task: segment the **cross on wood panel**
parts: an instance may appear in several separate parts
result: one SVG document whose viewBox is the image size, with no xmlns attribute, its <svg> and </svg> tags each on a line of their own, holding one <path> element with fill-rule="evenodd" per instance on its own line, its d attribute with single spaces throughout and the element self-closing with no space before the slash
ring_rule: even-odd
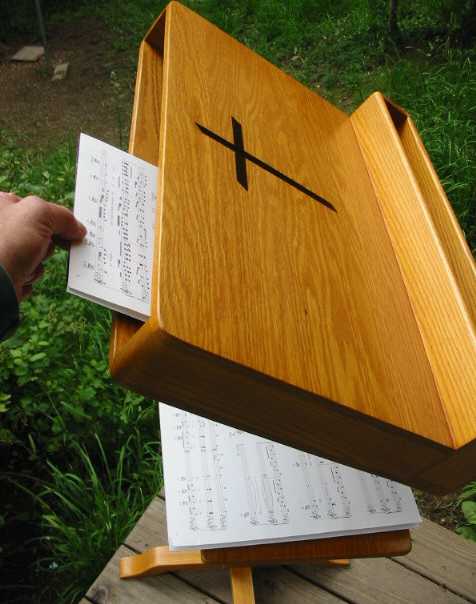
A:
<svg viewBox="0 0 476 604">
<path fill-rule="evenodd" d="M 200 124 L 196 123 L 201 132 L 234 152 L 235 158 L 236 174 L 237 180 L 244 189 L 248 191 L 248 181 L 246 165 L 247 160 L 280 179 L 329 209 L 336 212 L 335 207 L 328 201 L 288 176 L 279 171 L 275 168 L 245 150 L 244 145 L 243 129 L 241 124 L 232 116 L 233 144 L 224 138 Z"/>
</svg>

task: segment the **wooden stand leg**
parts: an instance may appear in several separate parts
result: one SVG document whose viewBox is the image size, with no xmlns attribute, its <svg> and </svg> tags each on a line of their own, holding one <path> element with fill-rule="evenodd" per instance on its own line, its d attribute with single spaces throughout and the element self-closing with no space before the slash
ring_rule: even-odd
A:
<svg viewBox="0 0 476 604">
<path fill-rule="evenodd" d="M 245 567 L 230 567 L 230 574 L 232 593 L 232 598 L 233 604 L 255 604 L 254 590 L 253 586 L 252 569 L 249 567 L 243 566 Z"/>
<path fill-rule="evenodd" d="M 125 579 L 142 577 L 152 575 L 161 574 L 178 570 L 194 569 L 207 566 L 203 561 L 200 550 L 178 551 L 170 551 L 168 546 L 160 546 L 149 549 L 143 553 L 123 558 L 120 561 L 120 578 Z"/>
</svg>

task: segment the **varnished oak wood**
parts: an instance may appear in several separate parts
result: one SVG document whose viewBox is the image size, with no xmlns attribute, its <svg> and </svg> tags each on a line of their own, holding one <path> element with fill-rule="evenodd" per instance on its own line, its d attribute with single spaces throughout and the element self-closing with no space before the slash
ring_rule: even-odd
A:
<svg viewBox="0 0 476 604">
<path fill-rule="evenodd" d="M 409 531 L 405 530 L 372 534 L 356 535 L 334 538 L 274 544 L 269 544 L 230 548 L 202 550 L 203 561 L 209 564 L 244 565 L 251 564 L 255 565 L 286 564 L 291 564 L 300 562 L 314 562 L 318 560 L 347 559 L 366 557 L 397 556 L 408 554 L 411 548 L 411 544 Z"/>
<path fill-rule="evenodd" d="M 170 551 L 167 545 L 154 547 L 141 554 L 125 557 L 120 560 L 120 577 L 126 579 L 166 573 L 178 570 L 186 570 L 205 566 L 200 550 L 192 550 L 181 552 Z"/>
<path fill-rule="evenodd" d="M 252 571 L 250 567 L 234 567 L 230 569 L 230 574 L 233 602 L 235 604 L 255 604 L 255 599 L 254 592 Z"/>
<path fill-rule="evenodd" d="M 321 562 L 339 558 L 371 557 L 407 554 L 411 548 L 409 531 L 394 531 L 372 535 L 359 535 L 337 538 L 242 547 L 202 550 L 172 551 L 165 545 L 153 547 L 140 554 L 122 558 L 120 562 L 120 576 L 125 579 L 142 577 L 181 570 L 206 570 L 213 567 L 226 568 L 279 564 L 284 565 Z M 335 560 L 335 565 L 344 566 L 348 564 L 347 560 Z"/>
<path fill-rule="evenodd" d="M 180 4 L 172 2 L 148 33 L 141 48 L 130 144 L 131 152 L 161 167 L 157 206 L 151 319 L 143 325 L 118 316 L 114 323 L 110 357 L 112 376 L 132 389 L 239 428 L 428 490 L 445 491 L 474 478 L 476 427 L 475 269 L 473 260 L 421 142 L 408 115 L 376 93 L 349 117 Z M 247 191 L 237 179 L 234 152 L 201 131 L 197 123 L 232 143 L 232 117 L 242 125 L 245 151 L 332 203 L 334 212 L 246 158 Z"/>
</svg>

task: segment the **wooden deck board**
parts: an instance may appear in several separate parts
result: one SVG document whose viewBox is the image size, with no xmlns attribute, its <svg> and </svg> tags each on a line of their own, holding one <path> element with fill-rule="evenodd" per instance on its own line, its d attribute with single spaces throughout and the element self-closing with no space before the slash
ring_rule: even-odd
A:
<svg viewBox="0 0 476 604">
<path fill-rule="evenodd" d="M 413 547 L 411 552 L 406 556 L 397 559 L 400 564 L 448 588 L 452 591 L 461 595 L 471 602 L 476 604 L 476 546 L 471 542 L 460 537 L 454 533 L 430 521 L 425 519 L 419 529 L 412 532 Z"/>
<path fill-rule="evenodd" d="M 286 567 L 259 568 L 254 571 L 256 601 L 271 604 L 285 603 L 362 604 L 419 604 L 424 601 L 433 604 L 476 604 L 476 546 L 429 521 L 424 521 L 422 528 L 413 532 L 414 549 L 409 555 L 395 559 L 355 559 L 349 568 L 331 568 L 313 565 Z M 183 572 L 144 579 L 121 581 L 118 575 L 118 561 L 120 557 L 129 555 L 166 542 L 167 538 L 164 499 L 155 498 L 141 519 L 90 589 L 83 604 L 132 604 L 143 604 L 152 602 L 231 603 L 231 594 L 228 572 L 219 570 Z"/>
<path fill-rule="evenodd" d="M 420 604 L 424 603 L 439 604 L 466 604 L 468 601 L 416 573 L 409 570 L 390 559 L 382 558 L 375 559 L 361 559 L 353 560 L 350 567 L 341 569 L 322 568 L 310 566 L 293 567 L 300 575 L 314 582 L 318 585 L 337 593 L 344 599 L 360 604 Z"/>
</svg>

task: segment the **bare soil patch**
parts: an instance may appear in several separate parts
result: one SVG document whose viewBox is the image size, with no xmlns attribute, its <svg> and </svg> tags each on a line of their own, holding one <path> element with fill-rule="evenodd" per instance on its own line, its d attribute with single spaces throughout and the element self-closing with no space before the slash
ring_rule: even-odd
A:
<svg viewBox="0 0 476 604">
<path fill-rule="evenodd" d="M 10 57 L 23 45 L 32 44 L 32 40 L 18 39 L 0 47 L 0 129 L 12 134 L 18 144 L 43 150 L 48 149 L 68 138 L 77 137 L 83 131 L 116 145 L 123 144 L 127 137 L 135 74 L 126 53 L 115 50 L 111 33 L 100 20 L 92 18 L 83 18 L 74 22 L 51 25 L 48 29 L 47 56 L 34 63 L 10 62 Z M 69 62 L 69 71 L 65 80 L 51 82 L 55 64 Z"/>
<path fill-rule="evenodd" d="M 460 491 L 446 495 L 434 495 L 422 491 L 414 490 L 419 510 L 421 515 L 437 523 L 446 528 L 453 530 L 460 524 L 464 523 L 464 519 L 458 499 Z"/>
</svg>

